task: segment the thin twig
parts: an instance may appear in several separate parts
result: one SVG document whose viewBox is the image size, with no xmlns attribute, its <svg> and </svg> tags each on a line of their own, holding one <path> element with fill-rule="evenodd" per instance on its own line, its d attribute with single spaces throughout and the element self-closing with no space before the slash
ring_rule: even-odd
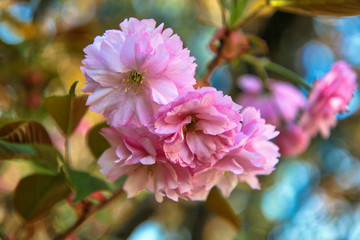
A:
<svg viewBox="0 0 360 240">
<path fill-rule="evenodd" d="M 227 25 L 226 16 L 226 12 L 225 14 L 226 9 L 224 5 L 224 1 L 223 3 L 224 0 L 217 0 L 219 1 L 219 5 L 221 10 L 221 14 L 222 24 L 223 27 Z"/>
<path fill-rule="evenodd" d="M 217 54 L 213 60 L 209 63 L 206 71 L 200 79 L 200 82 L 204 85 L 209 84 L 209 79 L 212 73 L 215 69 L 217 67 L 222 64 L 225 60 L 221 57 L 221 54 Z M 204 84 L 205 83 L 207 84 Z"/>
<path fill-rule="evenodd" d="M 110 198 L 103 202 L 99 205 L 93 208 L 87 209 L 83 213 L 73 225 L 63 232 L 55 236 L 54 240 L 63 240 L 73 233 L 88 219 L 94 214 L 108 205 L 112 202 L 117 198 L 123 195 L 124 191 L 122 190 L 120 190 L 112 195 Z"/>
<path fill-rule="evenodd" d="M 207 66 L 207 68 L 205 72 L 200 78 L 198 82 L 201 86 L 206 86 L 210 85 L 209 80 L 209 79 L 215 68 L 219 66 L 225 62 L 225 59 L 221 56 L 223 55 L 222 50 L 223 52 L 224 40 L 222 39 L 218 39 L 220 40 L 220 44 L 217 50 L 216 55 L 213 59 Z M 225 34 L 229 34 L 228 30 L 227 29 Z"/>
<path fill-rule="evenodd" d="M 70 151 L 69 146 L 70 148 L 69 140 L 69 136 L 65 136 L 65 166 L 67 169 L 70 165 Z"/>
</svg>

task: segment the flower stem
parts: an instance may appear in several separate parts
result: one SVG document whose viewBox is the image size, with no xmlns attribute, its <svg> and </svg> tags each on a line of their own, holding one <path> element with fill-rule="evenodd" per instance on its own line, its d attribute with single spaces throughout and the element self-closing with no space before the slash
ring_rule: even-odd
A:
<svg viewBox="0 0 360 240">
<path fill-rule="evenodd" d="M 283 76 L 287 78 L 287 79 L 295 84 L 300 85 L 306 88 L 306 90 L 310 91 L 312 87 L 307 83 L 304 81 L 302 77 L 288 69 L 267 59 L 263 59 L 262 62 L 263 62 L 263 66 L 268 70 Z"/>
<path fill-rule="evenodd" d="M 245 54 L 241 56 L 241 59 L 246 62 L 254 66 L 255 69 L 261 79 L 265 82 L 268 80 L 268 76 L 265 67 L 259 59 L 253 56 L 248 54 Z"/>
<path fill-rule="evenodd" d="M 260 66 L 265 69 L 285 77 L 287 80 L 297 85 L 300 85 L 306 88 L 308 91 L 311 90 L 311 86 L 304 81 L 299 75 L 288 69 L 280 65 L 270 61 L 269 59 L 262 57 L 263 58 L 258 58 L 252 55 L 246 54 L 245 54 L 240 58 L 244 61 L 249 63 L 253 65 L 258 72 L 259 75 L 262 79 L 266 76 L 261 72 L 263 71 L 259 71 L 260 67 Z"/>
<path fill-rule="evenodd" d="M 253 56 L 248 54 L 245 54 L 241 56 L 241 58 L 242 60 L 254 66 L 255 70 L 262 81 L 266 92 L 270 92 L 271 90 L 269 79 L 267 72 L 265 68 L 259 59 Z"/>
</svg>

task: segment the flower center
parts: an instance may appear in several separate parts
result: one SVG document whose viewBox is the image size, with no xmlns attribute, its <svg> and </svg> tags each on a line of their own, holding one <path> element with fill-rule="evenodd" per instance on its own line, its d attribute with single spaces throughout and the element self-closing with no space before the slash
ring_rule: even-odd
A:
<svg viewBox="0 0 360 240">
<path fill-rule="evenodd" d="M 188 131 L 192 131 L 190 132 L 195 133 L 197 131 L 196 124 L 198 122 L 198 118 L 193 115 L 189 115 L 191 116 L 191 122 L 183 126 L 183 131 L 184 133 Z"/>
<path fill-rule="evenodd" d="M 144 80 L 144 74 L 139 72 L 135 70 L 132 70 L 132 71 L 125 73 L 125 77 L 122 80 L 122 82 L 126 84 L 125 92 L 126 90 L 126 92 L 130 91 L 134 93 L 136 93 L 140 90 L 142 89 L 142 84 Z"/>
</svg>

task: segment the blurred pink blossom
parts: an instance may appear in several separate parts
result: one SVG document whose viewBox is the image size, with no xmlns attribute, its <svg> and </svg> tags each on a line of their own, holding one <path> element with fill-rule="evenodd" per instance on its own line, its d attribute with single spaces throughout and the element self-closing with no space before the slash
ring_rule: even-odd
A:
<svg viewBox="0 0 360 240">
<path fill-rule="evenodd" d="M 138 128 L 133 125 L 129 126 L 116 128 L 106 128 L 102 130 L 102 134 L 110 143 L 111 147 L 105 151 L 99 159 L 98 163 L 101 167 L 100 171 L 107 176 L 107 179 L 113 181 L 124 175 L 128 175 L 125 183 L 123 187 L 129 198 L 134 197 L 141 189 L 146 189 L 150 192 L 154 193 L 157 201 L 162 202 L 164 195 L 173 200 L 177 201 L 179 197 L 187 199 L 184 194 L 190 195 L 192 177 L 189 169 L 172 163 L 167 160 L 159 142 L 159 137 L 149 132 L 146 127 Z"/>
<path fill-rule="evenodd" d="M 236 144 L 231 151 L 215 164 L 212 168 L 207 168 L 194 174 L 192 200 L 204 200 L 210 190 L 214 185 L 218 186 L 224 195 L 228 196 L 235 187 L 239 181 L 246 181 L 252 188 L 259 189 L 260 187 L 256 175 L 268 175 L 274 170 L 280 156 L 278 147 L 273 143 L 269 141 L 278 135 L 278 133 L 273 125 L 266 124 L 264 119 L 260 118 L 260 112 L 253 107 L 249 107 L 244 109 L 241 113 L 243 117 L 242 128 L 236 137 Z"/>
<path fill-rule="evenodd" d="M 280 133 L 278 137 L 276 138 L 275 143 L 279 146 L 282 156 L 288 156 L 286 157 L 294 156 L 298 155 L 305 151 L 309 145 L 311 139 L 307 132 L 304 131 L 300 126 L 293 123 L 279 129 Z"/>
<path fill-rule="evenodd" d="M 211 166 L 218 160 L 228 153 L 230 149 L 234 145 L 236 134 L 240 131 L 242 118 L 239 112 L 241 106 L 235 104 L 229 96 L 223 96 L 223 93 L 211 87 L 204 87 L 199 89 L 188 92 L 180 96 L 172 102 L 161 108 L 155 118 L 155 133 L 161 135 L 163 139 L 163 146 L 166 156 L 171 162 L 179 164 L 183 167 L 199 168 L 203 168 Z"/>
<path fill-rule="evenodd" d="M 120 25 L 121 30 L 108 30 L 101 36 L 96 37 L 93 44 L 88 45 L 84 50 L 86 55 L 81 68 L 86 80 L 86 86 L 81 90 L 92 93 L 88 98 L 86 105 L 90 105 L 90 110 L 101 113 L 108 119 L 108 123 L 112 126 L 119 126 L 133 124 L 140 126 L 148 126 L 159 106 L 164 105 L 172 101 L 180 94 L 192 89 L 195 82 L 194 76 L 196 66 L 194 57 L 190 57 L 189 49 L 183 49 L 183 44 L 178 35 L 174 34 L 171 28 L 163 29 L 164 23 L 155 28 L 156 22 L 152 19 L 139 20 L 134 17 L 123 21 Z"/>
<path fill-rule="evenodd" d="M 243 75 L 238 80 L 238 86 L 244 91 L 237 97 L 237 103 L 245 107 L 252 106 L 259 110 L 260 110 L 261 116 L 263 118 L 269 123 L 279 126 L 283 122 L 294 121 L 294 120 L 299 112 L 305 105 L 305 98 L 299 89 L 288 83 L 274 80 L 269 80 L 269 87 L 268 92 L 264 90 L 261 80 L 257 77 L 253 75 Z"/>
<path fill-rule="evenodd" d="M 299 89 L 288 83 L 270 79 L 268 82 L 269 89 L 265 90 L 262 82 L 258 77 L 251 75 L 244 75 L 238 79 L 238 86 L 244 91 L 237 98 L 238 103 L 244 106 L 252 106 L 259 110 L 261 115 L 267 122 L 275 125 L 280 132 L 279 136 L 276 138 L 275 142 L 280 145 L 280 153 L 284 156 L 293 156 L 300 153 L 305 150 L 309 144 L 310 140 L 309 136 L 298 126 L 294 126 L 298 116 L 305 105 L 305 98 Z"/>
<path fill-rule="evenodd" d="M 356 74 L 345 61 L 339 61 L 334 64 L 329 72 L 321 79 L 315 82 L 312 90 L 309 94 L 307 103 L 303 115 L 301 116 L 300 123 L 304 130 L 313 137 L 319 132 L 325 139 L 330 135 L 330 129 L 336 125 L 336 114 L 347 111 L 347 107 L 351 100 L 354 92 L 357 86 L 356 83 L 357 76 Z"/>
</svg>

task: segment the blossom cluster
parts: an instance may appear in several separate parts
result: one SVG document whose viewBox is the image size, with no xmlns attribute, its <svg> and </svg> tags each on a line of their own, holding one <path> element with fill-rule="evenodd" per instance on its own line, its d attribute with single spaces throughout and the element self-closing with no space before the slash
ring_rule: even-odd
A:
<svg viewBox="0 0 360 240">
<path fill-rule="evenodd" d="M 141 190 L 146 189 L 154 194 L 159 203 L 165 196 L 176 201 L 179 199 L 204 200 L 212 187 L 217 186 L 227 197 L 239 181 L 244 181 L 254 188 L 260 187 L 256 176 L 272 173 L 279 157 L 278 147 L 269 141 L 278 135 L 273 125 L 267 124 L 260 116 L 260 112 L 251 107 L 243 109 L 229 97 L 211 87 L 194 88 L 196 64 L 188 49 L 184 48 L 181 39 L 169 28 L 163 30 L 163 23 L 157 27 L 153 19 L 140 20 L 132 18 L 123 21 L 120 25 L 121 30 L 108 30 L 101 36 L 96 37 L 93 44 L 86 47 L 82 70 L 86 80 L 85 92 L 91 93 L 87 102 L 91 110 L 103 114 L 111 128 L 102 129 L 103 135 L 111 145 L 98 160 L 102 172 L 110 180 L 115 180 L 124 175 L 128 176 L 123 188 L 131 198 Z"/>
<path fill-rule="evenodd" d="M 329 72 L 320 79 L 315 81 L 314 85 L 307 98 L 303 95 L 301 91 L 289 83 L 269 79 L 269 88 L 267 92 L 263 88 L 262 81 L 257 77 L 250 75 L 244 75 L 238 79 L 238 85 L 243 91 L 238 97 L 237 102 L 239 102 L 244 106 L 252 106 L 260 110 L 262 117 L 266 119 L 269 123 L 274 124 L 280 132 L 279 136 L 275 140 L 276 144 L 280 147 L 280 151 L 283 156 L 293 156 L 302 153 L 309 145 L 312 137 L 320 133 L 322 137 L 328 138 L 330 134 L 330 129 L 336 125 L 336 114 L 345 112 L 352 98 L 357 86 L 356 82 L 357 76 L 356 74 L 345 61 L 339 61 L 334 64 Z"/>
</svg>

